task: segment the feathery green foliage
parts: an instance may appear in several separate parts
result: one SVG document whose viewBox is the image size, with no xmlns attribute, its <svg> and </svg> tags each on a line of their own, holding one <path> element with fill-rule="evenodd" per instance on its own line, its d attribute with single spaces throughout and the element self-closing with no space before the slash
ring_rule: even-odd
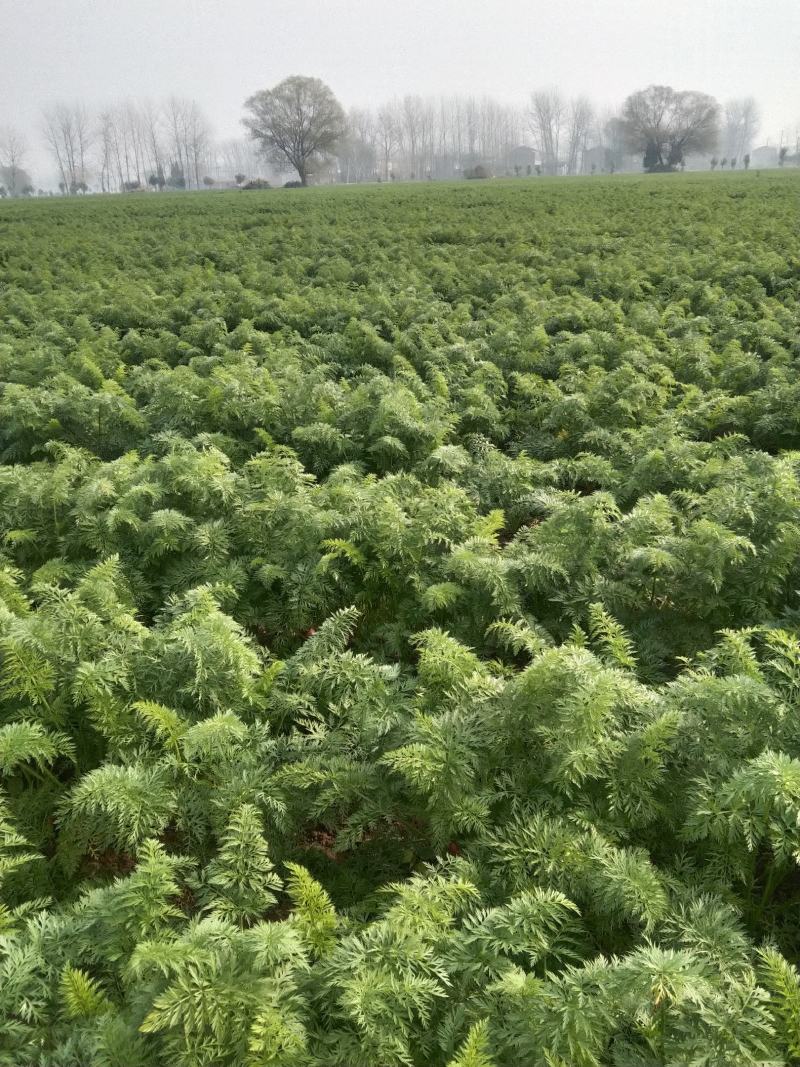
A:
<svg viewBox="0 0 800 1067">
<path fill-rule="evenodd" d="M 107 199 L 0 204 L 0 1065 L 132 1067 L 726 1067 L 800 1063 L 800 241 L 797 175 L 778 172 L 329 190 Z"/>
</svg>

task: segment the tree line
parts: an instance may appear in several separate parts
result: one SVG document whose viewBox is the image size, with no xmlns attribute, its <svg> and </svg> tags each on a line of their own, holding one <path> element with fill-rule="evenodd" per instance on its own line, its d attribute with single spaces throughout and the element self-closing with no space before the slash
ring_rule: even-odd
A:
<svg viewBox="0 0 800 1067">
<path fill-rule="evenodd" d="M 296 174 L 299 183 L 411 180 L 485 176 L 564 175 L 639 169 L 664 170 L 685 166 L 687 158 L 701 158 L 712 168 L 747 164 L 760 123 L 758 107 L 752 96 L 730 100 L 722 106 L 708 94 L 656 85 L 631 94 L 617 112 L 598 108 L 584 95 L 569 97 L 553 87 L 535 90 L 524 107 L 502 103 L 490 97 L 404 95 L 371 108 L 344 109 L 329 88 L 317 78 L 291 77 L 269 90 L 258 91 L 245 102 L 243 122 L 249 137 L 217 142 L 206 114 L 196 100 L 174 97 L 159 102 L 128 100 L 92 113 L 84 104 L 58 103 L 44 112 L 40 134 L 54 166 L 61 194 L 200 188 Z M 30 195 L 36 191 L 27 168 L 31 140 L 15 128 L 0 129 L 0 195 Z M 781 164 L 799 157 L 784 145 L 775 160 Z"/>
<path fill-rule="evenodd" d="M 585 96 L 566 98 L 556 88 L 534 91 L 525 110 L 504 106 L 489 99 L 441 99 L 435 101 L 409 96 L 371 111 L 356 110 L 346 115 L 328 87 L 318 79 L 293 77 L 246 100 L 245 125 L 268 159 L 280 167 L 291 167 L 304 185 L 310 174 L 334 165 L 337 176 L 349 180 L 404 178 L 481 177 L 493 173 L 554 175 L 630 169 L 640 164 L 648 171 L 682 168 L 690 156 L 709 156 L 721 145 L 734 161 L 739 155 L 746 164 L 760 120 L 754 98 L 731 99 L 723 108 L 708 94 L 654 85 L 629 95 L 618 114 L 599 112 Z"/>
</svg>

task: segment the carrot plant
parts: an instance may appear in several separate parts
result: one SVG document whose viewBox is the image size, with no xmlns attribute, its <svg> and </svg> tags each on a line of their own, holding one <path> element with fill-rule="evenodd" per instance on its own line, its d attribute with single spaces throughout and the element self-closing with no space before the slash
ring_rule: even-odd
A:
<svg viewBox="0 0 800 1067">
<path fill-rule="evenodd" d="M 800 462 L 800 184 L 778 172 L 324 190 L 2 204 L 0 216 L 0 1064 L 69 1067 L 79 1064 L 200 1067 L 623 1067 L 800 1063 Z"/>
</svg>

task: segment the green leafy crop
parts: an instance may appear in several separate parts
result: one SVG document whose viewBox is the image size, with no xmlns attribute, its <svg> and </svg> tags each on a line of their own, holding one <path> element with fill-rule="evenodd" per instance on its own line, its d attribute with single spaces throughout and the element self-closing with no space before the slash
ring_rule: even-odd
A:
<svg viewBox="0 0 800 1067">
<path fill-rule="evenodd" d="M 96 199 L 0 205 L 0 1065 L 47 1067 L 683 1067 L 800 1064 L 800 181 L 788 171 L 370 188 Z"/>
</svg>

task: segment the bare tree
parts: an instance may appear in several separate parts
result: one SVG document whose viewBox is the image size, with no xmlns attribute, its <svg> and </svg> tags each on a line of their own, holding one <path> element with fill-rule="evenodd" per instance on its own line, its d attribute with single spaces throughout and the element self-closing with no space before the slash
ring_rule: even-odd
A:
<svg viewBox="0 0 800 1067">
<path fill-rule="evenodd" d="M 163 185 L 165 160 L 164 155 L 162 108 L 148 100 L 140 108 L 142 131 L 149 171 L 148 179 L 155 177 L 154 185 Z"/>
<path fill-rule="evenodd" d="M 376 166 L 375 124 L 371 113 L 367 110 L 353 108 L 348 112 L 346 133 L 340 144 L 338 156 L 343 178 L 345 182 L 369 180 L 374 177 Z"/>
<path fill-rule="evenodd" d="M 577 174 L 582 168 L 583 155 L 587 147 L 587 141 L 594 117 L 591 103 L 584 95 L 571 99 L 566 114 L 566 157 L 567 173 L 571 175 Z"/>
<path fill-rule="evenodd" d="M 418 177 L 420 145 L 423 136 L 424 106 L 421 97 L 413 95 L 406 95 L 402 100 L 400 116 L 400 128 L 401 146 L 409 164 L 411 177 Z"/>
<path fill-rule="evenodd" d="M 185 186 L 189 169 L 189 158 L 187 146 L 186 124 L 186 102 L 173 96 L 165 104 L 164 115 L 169 156 L 170 180 L 174 185 L 176 179 Z"/>
<path fill-rule="evenodd" d="M 403 101 L 387 103 L 378 109 L 373 125 L 373 136 L 382 175 L 389 178 L 393 161 L 404 176 L 446 178 L 479 165 L 490 171 L 510 173 L 523 139 L 523 119 L 520 111 L 489 98 L 455 98 L 424 99 L 418 96 L 407 96 Z"/>
<path fill-rule="evenodd" d="M 96 126 L 96 158 L 102 191 L 124 190 L 145 187 L 148 183 L 155 186 L 163 186 L 164 160 L 164 141 L 160 108 L 151 102 L 139 103 L 128 100 L 104 109 L 99 115 Z M 177 102 L 176 106 L 179 112 L 184 104 Z"/>
<path fill-rule="evenodd" d="M 27 183 L 27 177 L 23 169 L 27 150 L 27 142 L 23 135 L 17 130 L 11 127 L 7 127 L 0 130 L 0 168 L 5 172 L 3 176 L 9 196 L 13 197 L 21 192 L 23 185 Z"/>
<path fill-rule="evenodd" d="M 165 119 L 168 147 L 171 183 L 186 185 L 191 177 L 188 127 L 189 123 L 188 116 L 189 102 L 174 96 L 169 98 L 165 105 Z"/>
<path fill-rule="evenodd" d="M 397 103 L 389 103 L 380 107 L 377 112 L 375 126 L 376 142 L 382 165 L 384 179 L 388 181 L 390 177 L 392 159 L 399 146 L 400 133 Z"/>
<path fill-rule="evenodd" d="M 422 102 L 420 113 L 419 166 L 418 177 L 432 177 L 436 158 L 436 147 L 438 128 L 438 118 L 434 101 L 427 99 Z"/>
<path fill-rule="evenodd" d="M 186 145 L 191 175 L 191 183 L 196 189 L 201 187 L 201 175 L 204 163 L 208 160 L 211 149 L 211 129 L 198 104 L 194 101 L 190 101 L 187 108 L 186 135 Z"/>
<path fill-rule="evenodd" d="M 565 116 L 565 105 L 559 91 L 551 88 L 537 91 L 532 94 L 528 114 L 528 123 L 536 147 L 543 157 L 545 173 L 554 174 L 558 172 L 560 161 L 560 142 Z"/>
<path fill-rule="evenodd" d="M 750 150 L 759 126 L 759 110 L 755 100 L 752 96 L 730 100 L 725 104 L 722 143 L 723 149 L 728 155 L 742 157 Z"/>
<path fill-rule="evenodd" d="M 452 175 L 454 156 L 452 145 L 454 132 L 453 111 L 452 102 L 442 97 L 438 103 L 438 112 L 436 126 L 436 168 L 437 174 L 444 174 L 448 176 Z"/>
<path fill-rule="evenodd" d="M 670 87 L 654 85 L 629 96 L 624 103 L 621 119 L 629 149 L 643 153 L 645 169 L 652 170 L 673 167 L 683 162 L 687 153 L 694 151 L 703 152 L 713 150 L 719 137 L 719 107 L 716 101 L 706 94 L 694 91 L 677 92 Z"/>
<path fill-rule="evenodd" d="M 97 132 L 98 158 L 101 192 L 110 192 L 116 187 L 115 172 L 115 151 L 117 139 L 113 116 L 111 110 L 104 110 L 99 116 Z"/>
<path fill-rule="evenodd" d="M 61 178 L 61 184 L 64 191 L 73 193 L 86 190 L 87 184 L 89 155 L 93 138 L 93 133 L 88 114 L 82 104 L 69 105 L 57 104 L 44 114 L 44 133 L 46 142 L 57 164 Z"/>
<path fill-rule="evenodd" d="M 462 115 L 464 126 L 466 162 L 473 164 L 479 159 L 479 111 L 477 103 L 473 96 L 464 101 Z"/>
<path fill-rule="evenodd" d="M 116 188 L 120 190 L 132 187 L 138 183 L 138 178 L 132 168 L 135 155 L 131 127 L 131 108 L 129 104 L 120 104 L 101 113 L 98 139 L 99 143 L 101 168 L 101 188 Z"/>
<path fill-rule="evenodd" d="M 263 176 L 263 161 L 257 145 L 251 140 L 243 138 L 228 140 L 220 143 L 215 147 L 219 166 L 222 172 L 219 177 L 240 176 L 242 181 L 237 178 L 237 184 L 241 184 L 247 178 L 257 178 Z"/>
<path fill-rule="evenodd" d="M 210 126 L 200 107 L 195 100 L 172 97 L 165 104 L 163 111 L 170 175 L 168 183 L 178 187 L 201 188 L 203 174 L 211 162 L 212 142 Z"/>
<path fill-rule="evenodd" d="M 505 150 L 504 109 L 490 98 L 484 97 L 480 102 L 478 107 L 479 153 L 484 164 L 491 164 L 495 169 L 503 170 L 505 165 Z"/>
<path fill-rule="evenodd" d="M 45 113 L 43 130 L 46 143 L 52 153 L 59 171 L 60 179 L 59 184 L 62 192 L 68 192 L 71 178 L 74 173 L 74 138 L 71 117 L 69 110 L 65 105 L 57 105 Z"/>
<path fill-rule="evenodd" d="M 329 87 L 319 79 L 297 76 L 286 79 L 270 90 L 263 90 L 250 97 L 245 103 L 247 114 L 243 121 L 251 136 L 260 143 L 264 152 L 278 164 L 288 164 L 295 169 L 302 184 L 306 185 L 313 167 L 324 161 L 334 150 L 345 133 L 346 125 L 344 112 Z"/>
</svg>

